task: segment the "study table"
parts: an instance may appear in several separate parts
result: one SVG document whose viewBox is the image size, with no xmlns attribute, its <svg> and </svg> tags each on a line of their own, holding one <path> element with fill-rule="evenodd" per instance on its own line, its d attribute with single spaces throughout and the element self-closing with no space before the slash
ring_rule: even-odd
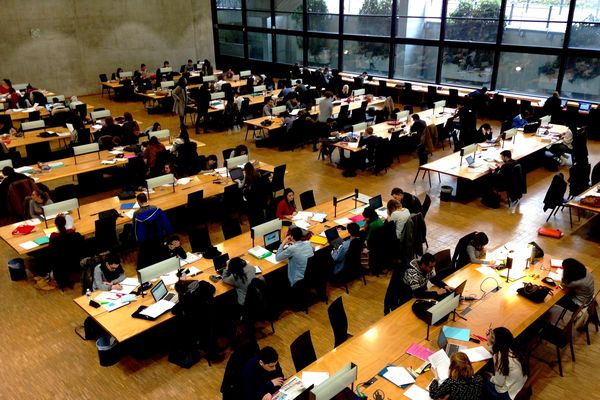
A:
<svg viewBox="0 0 600 400">
<path fill-rule="evenodd" d="M 535 264 L 525 278 L 508 283 L 489 267 L 482 267 L 477 264 L 470 264 L 456 272 L 445 280 L 448 285 L 455 287 L 466 279 L 465 295 L 481 296 L 480 286 L 485 278 L 494 277 L 501 288 L 495 293 L 490 290 L 497 285 L 491 278 L 483 283 L 483 288 L 489 293 L 481 300 L 463 302 L 456 311 L 461 312 L 466 321 L 457 316 L 455 321 L 450 317 L 447 322 L 441 322 L 431 327 L 428 340 L 426 340 L 427 327 L 425 322 L 416 317 L 412 310 L 413 299 L 409 301 L 361 332 L 356 334 L 341 345 L 321 357 L 302 371 L 327 372 L 331 375 L 350 362 L 358 365 L 358 377 L 353 387 L 376 376 L 378 380 L 368 388 L 361 390 L 371 398 L 375 390 L 382 390 L 387 398 L 401 399 L 405 390 L 378 376 L 378 372 L 388 365 L 417 369 L 424 361 L 407 354 L 406 350 L 415 343 L 428 348 L 434 352 L 438 350 L 437 339 L 443 324 L 461 328 L 469 328 L 472 334 L 485 337 L 487 328 L 504 326 L 510 330 L 515 337 L 546 313 L 557 301 L 563 297 L 566 291 L 556 287 L 543 303 L 537 304 L 517 294 L 516 290 L 523 286 L 523 282 L 533 282 L 544 285 L 539 277 L 535 278 L 531 275 L 543 277 L 549 273 L 550 258 L 547 254 L 543 261 Z M 424 389 L 434 377 L 431 371 L 417 376 L 416 384 Z M 455 341 L 467 347 L 486 346 L 485 340 L 478 344 L 470 342 Z M 485 362 L 481 361 L 472 364 L 476 372 L 484 366 Z M 470 311 L 465 313 L 466 306 L 470 307 Z M 302 374 L 297 372 L 299 379 Z"/>
<path fill-rule="evenodd" d="M 187 204 L 187 195 L 200 190 L 204 190 L 204 198 L 215 196 L 223 194 L 225 187 L 233 183 L 229 178 L 221 178 L 210 173 L 192 176 L 189 183 L 175 186 L 175 192 L 171 186 L 155 188 L 155 192 L 149 194 L 149 203 L 165 210 L 172 209 Z M 131 222 L 131 218 L 120 209 L 122 204 L 134 203 L 136 199 L 121 200 L 116 196 L 80 206 L 79 211 L 80 219 L 76 212 L 72 213 L 76 230 L 83 236 L 95 233 L 95 222 L 98 218 L 98 213 L 110 209 L 115 209 L 121 214 L 116 223 L 120 225 Z M 48 244 L 44 244 L 27 249 L 21 245 L 45 236 L 44 230 L 45 224 L 36 220 L 23 221 L 0 227 L 0 237 L 19 254 L 23 255 L 36 250 L 44 248 Z M 30 223 L 36 226 L 32 232 L 26 235 L 12 235 L 13 230 L 21 225 Z M 273 172 L 274 166 L 260 162 L 256 168 L 264 171 Z M 48 222 L 49 227 L 54 227 L 54 219 Z"/>
<path fill-rule="evenodd" d="M 26 109 L 19 109 L 19 111 L 12 110 L 0 112 L 0 114 L 10 115 L 12 122 L 19 121 L 24 121 L 29 119 L 29 111 Z M 45 119 L 51 116 L 51 113 L 44 107 L 38 106 L 36 110 L 40 112 L 40 118 Z M 94 110 L 94 106 L 87 104 L 87 111 L 88 113 Z"/>
<path fill-rule="evenodd" d="M 415 181 L 420 171 L 426 171 L 435 172 L 457 178 L 456 197 L 464 197 L 468 184 L 477 180 L 491 173 L 493 169 L 500 160 L 500 152 L 504 150 L 511 150 L 513 160 L 519 160 L 531 155 L 553 144 L 544 137 L 539 136 L 535 133 L 531 134 L 524 134 L 522 130 L 519 130 L 512 140 L 502 141 L 496 145 L 485 143 L 478 144 L 476 154 L 475 161 L 481 165 L 474 167 L 469 167 L 466 158 L 467 154 L 461 159 L 460 151 L 423 165 L 419 166 L 415 179 Z M 563 134 L 569 127 L 554 124 L 549 131 L 554 134 Z"/>
<path fill-rule="evenodd" d="M 132 338 L 174 317 L 169 311 L 153 321 L 132 318 L 131 314 L 142 305 L 149 305 L 154 302 L 149 290 L 145 297 L 137 296 L 136 301 L 110 312 L 89 306 L 89 299 L 86 295 L 74 299 L 75 303 L 90 316 L 94 318 L 103 328 L 119 342 Z M 251 264 L 261 267 L 263 277 L 286 266 L 287 262 L 272 262 L 265 259 L 258 259 L 248 254 L 248 250 L 253 247 L 250 231 L 227 240 L 216 246 L 222 253 L 228 253 L 230 258 L 241 256 Z M 207 281 L 215 286 L 216 290 L 215 296 L 219 296 L 234 289 L 233 287 L 220 281 L 216 282 L 210 281 L 209 277 L 216 274 L 212 260 L 202 258 L 196 262 L 186 265 L 186 267 L 194 266 L 203 272 L 188 279 Z M 334 217 L 334 207 L 331 201 L 309 209 L 314 212 L 319 211 L 327 214 L 327 219 L 324 223 L 311 222 L 310 230 L 316 235 L 331 226 L 335 226 Z M 337 218 L 354 215 L 350 211 L 354 209 L 355 203 L 352 199 L 338 203 L 337 210 Z M 312 244 L 317 251 L 327 245 L 325 240 L 324 244 Z M 262 244 L 262 237 L 255 239 L 255 245 Z M 91 296 L 93 298 L 101 292 L 96 290 Z M 363 202 L 358 202 L 358 206 L 364 206 Z"/>
<path fill-rule="evenodd" d="M 565 204 L 569 209 L 570 226 L 573 227 L 572 214 L 572 209 L 576 209 L 579 217 L 580 211 L 584 211 L 591 212 L 596 214 L 600 213 L 600 207 L 590 205 L 582 204 L 580 200 L 586 197 L 591 196 L 600 197 L 600 183 L 597 183 L 587 190 L 579 195 L 572 198 Z"/>
</svg>

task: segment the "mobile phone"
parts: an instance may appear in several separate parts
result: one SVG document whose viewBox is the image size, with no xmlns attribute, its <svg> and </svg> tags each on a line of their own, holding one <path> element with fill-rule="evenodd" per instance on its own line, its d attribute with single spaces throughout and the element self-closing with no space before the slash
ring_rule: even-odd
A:
<svg viewBox="0 0 600 400">
<path fill-rule="evenodd" d="M 99 308 L 100 306 L 100 304 L 94 300 L 90 299 L 89 301 L 89 305 L 93 307 L 94 308 Z"/>
</svg>

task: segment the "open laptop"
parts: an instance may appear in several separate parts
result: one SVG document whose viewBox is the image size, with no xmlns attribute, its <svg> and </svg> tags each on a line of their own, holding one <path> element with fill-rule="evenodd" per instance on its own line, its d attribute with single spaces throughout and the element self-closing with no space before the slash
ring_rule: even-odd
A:
<svg viewBox="0 0 600 400">
<path fill-rule="evenodd" d="M 466 157 L 466 161 L 468 165 L 468 168 L 477 168 L 481 166 L 482 165 L 481 163 L 476 161 L 474 157 L 471 155 L 470 155 Z"/>
<path fill-rule="evenodd" d="M 263 236 L 264 242 L 264 246 L 268 251 L 273 252 L 278 249 L 281 243 L 280 234 L 280 230 L 276 230 L 266 234 Z"/>
<path fill-rule="evenodd" d="M 159 280 L 157 284 L 151 289 L 151 294 L 155 302 L 155 303 L 142 310 L 140 313 L 141 314 L 152 320 L 157 318 L 166 312 L 172 309 L 178 301 L 178 297 L 177 293 L 169 292 L 166 286 L 162 280 Z"/>
<path fill-rule="evenodd" d="M 454 289 L 454 294 L 455 292 L 457 296 L 462 296 L 463 293 L 466 286 L 467 281 L 465 280 L 458 286 Z"/>
<path fill-rule="evenodd" d="M 343 243 L 343 241 L 340 237 L 338 231 L 336 227 L 332 227 L 334 228 L 330 228 L 325 231 L 325 235 L 328 241 L 334 249 L 336 249 L 340 247 Z"/>
<path fill-rule="evenodd" d="M 231 176 L 232 181 L 240 180 L 240 181 L 244 179 L 244 176 L 243 169 L 239 167 L 236 167 L 229 170 L 230 178 Z"/>
<path fill-rule="evenodd" d="M 387 208 L 383 206 L 382 200 L 382 196 L 380 195 L 376 195 L 378 196 L 371 197 L 369 200 L 369 206 L 379 213 L 379 212 L 383 212 L 387 210 Z"/>
<path fill-rule="evenodd" d="M 528 133 L 533 133 L 537 132 L 537 131 L 540 126 L 540 122 L 539 121 L 537 122 L 529 123 L 523 127 L 523 133 L 527 134 Z"/>
<path fill-rule="evenodd" d="M 446 354 L 450 357 L 455 353 L 465 349 L 466 348 L 465 346 L 461 346 L 456 344 L 448 343 L 448 340 L 444 332 L 443 327 L 441 330 L 440 328 L 440 333 L 438 339 L 438 344 L 440 348 L 445 350 Z"/>
<path fill-rule="evenodd" d="M 223 253 L 213 259 L 213 264 L 216 271 L 219 276 L 222 276 L 225 268 L 229 260 L 229 256 L 228 253 Z"/>
</svg>

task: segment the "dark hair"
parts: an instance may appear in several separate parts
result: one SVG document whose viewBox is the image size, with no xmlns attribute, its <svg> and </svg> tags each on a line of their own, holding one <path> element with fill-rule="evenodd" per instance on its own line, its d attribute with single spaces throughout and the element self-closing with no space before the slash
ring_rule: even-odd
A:
<svg viewBox="0 0 600 400">
<path fill-rule="evenodd" d="M 105 260 L 106 264 L 120 264 L 120 259 L 117 253 L 111 253 L 107 255 Z"/>
<path fill-rule="evenodd" d="M 186 127 L 184 126 L 182 126 L 179 134 L 179 138 L 183 140 L 185 144 L 190 142 L 189 134 Z"/>
<path fill-rule="evenodd" d="M 163 65 L 168 64 L 169 64 L 169 61 L 165 60 L 163 63 Z"/>
<path fill-rule="evenodd" d="M 587 272 L 586 267 L 582 263 L 575 259 L 571 258 L 563 259 L 562 265 L 563 269 L 563 276 L 562 283 L 567 284 L 582 279 L 586 276 Z"/>
<path fill-rule="evenodd" d="M 265 364 L 270 364 L 278 361 L 278 354 L 275 349 L 269 346 L 262 348 L 259 353 L 259 359 Z"/>
<path fill-rule="evenodd" d="M 522 113 L 522 118 L 526 119 L 527 118 L 529 117 L 529 112 L 528 110 L 524 110 Z"/>
<path fill-rule="evenodd" d="M 364 209 L 362 215 L 367 221 L 369 223 L 370 223 L 378 219 L 379 217 L 375 210 L 371 207 L 369 206 Z"/>
<path fill-rule="evenodd" d="M 49 194 L 47 192 L 40 190 L 35 190 L 32 192 L 32 196 L 34 192 L 35 193 L 40 196 L 40 197 L 45 204 L 47 202 L 49 198 Z"/>
<path fill-rule="evenodd" d="M 10 87 L 12 87 L 12 82 L 8 79 L 3 79 L 4 82 Z"/>
<path fill-rule="evenodd" d="M 245 179 L 244 184 L 246 185 L 250 185 L 256 182 L 260 177 L 253 164 L 249 162 L 247 162 L 244 166 L 244 171 Z"/>
<path fill-rule="evenodd" d="M 188 59 L 187 61 L 188 63 L 192 62 L 193 63 L 192 59 Z"/>
<path fill-rule="evenodd" d="M 159 142 L 158 137 L 156 136 L 151 136 L 149 140 L 149 144 L 158 144 Z"/>
<path fill-rule="evenodd" d="M 473 243 L 476 248 L 481 248 L 489 243 L 489 239 L 487 235 L 483 232 L 476 232 L 473 238 Z"/>
<path fill-rule="evenodd" d="M 499 154 L 502 156 L 509 158 L 509 159 L 512 158 L 512 154 L 510 150 L 504 150 Z"/>
<path fill-rule="evenodd" d="M 420 120 L 420 116 L 419 115 L 415 113 L 415 114 L 412 115 L 412 119 L 416 121 Z"/>
<path fill-rule="evenodd" d="M 140 68 L 144 67 L 147 65 L 143 63 L 142 63 Z"/>
<path fill-rule="evenodd" d="M 489 123 L 485 123 L 481 125 L 480 129 L 484 130 L 491 129 L 491 125 Z"/>
<path fill-rule="evenodd" d="M 297 227 L 294 227 L 290 229 L 290 234 L 295 241 L 298 241 L 302 240 L 303 237 L 303 233 L 301 228 Z"/>
<path fill-rule="evenodd" d="M 216 161 L 214 162 L 218 161 L 217 156 L 214 154 L 212 154 L 207 156 L 207 161 Z"/>
<path fill-rule="evenodd" d="M 58 230 L 61 234 L 65 234 L 67 232 L 66 227 L 66 219 L 64 215 L 60 214 L 55 217 L 55 225 Z"/>
<path fill-rule="evenodd" d="M 395 211 L 402 208 L 401 204 L 398 200 L 392 199 L 390 199 L 387 203 L 386 207 L 390 215 Z"/>
<path fill-rule="evenodd" d="M 402 189 L 397 187 L 396 187 L 392 189 L 391 194 L 392 196 L 397 195 L 403 195 L 404 193 Z"/>
<path fill-rule="evenodd" d="M 171 235 L 167 238 L 166 243 L 169 245 L 175 241 L 180 241 L 180 239 L 178 235 Z"/>
<path fill-rule="evenodd" d="M 325 92 L 324 95 L 325 98 L 331 98 L 333 97 L 333 93 L 332 92 L 328 90 L 328 91 Z"/>
<path fill-rule="evenodd" d="M 110 125 L 114 125 L 114 118 L 111 116 L 109 116 L 104 119 L 104 125 L 106 126 Z"/>
<path fill-rule="evenodd" d="M 296 208 L 295 201 L 295 200 L 288 202 L 287 197 L 289 193 L 294 193 L 294 191 L 290 188 L 285 188 L 283 195 L 283 199 L 287 204 L 295 209 Z"/>
<path fill-rule="evenodd" d="M 356 223 L 353 222 L 347 225 L 347 229 L 348 233 L 352 236 L 358 236 L 360 232 L 360 226 Z"/>
<path fill-rule="evenodd" d="M 133 117 L 131 113 L 130 112 L 126 112 L 123 114 L 125 121 L 129 121 L 129 122 L 133 121 Z"/>
<path fill-rule="evenodd" d="M 245 260 L 240 257 L 235 257 L 230 260 L 228 264 L 227 269 L 234 277 L 240 280 L 245 283 L 247 279 L 243 271 L 244 267 L 248 264 Z"/>
<path fill-rule="evenodd" d="M 2 174 L 6 177 L 11 175 L 15 173 L 14 168 L 10 166 L 5 166 L 2 170 Z"/>
<path fill-rule="evenodd" d="M 142 192 L 143 193 L 139 193 L 136 197 L 137 202 L 140 203 L 145 203 L 149 200 L 148 199 L 146 194 Z"/>
<path fill-rule="evenodd" d="M 160 128 L 160 123 L 158 122 L 154 122 L 154 124 L 152 126 L 152 131 L 157 131 L 158 129 L 159 126 Z"/>
<path fill-rule="evenodd" d="M 515 350 L 514 345 L 515 340 L 513 334 L 506 327 L 498 327 L 493 329 L 494 337 L 494 342 L 492 348 L 493 355 L 500 354 L 494 365 L 496 371 L 499 371 L 502 375 L 507 376 L 509 375 L 509 360 L 510 352 L 518 360 L 521 365 L 523 375 L 528 375 L 528 366 L 526 358 L 519 352 Z"/>
<path fill-rule="evenodd" d="M 426 253 L 422 255 L 419 261 L 421 265 L 426 264 L 430 264 L 431 262 L 435 262 L 435 257 L 430 253 Z"/>
<path fill-rule="evenodd" d="M 234 150 L 235 155 L 237 156 L 245 154 L 249 154 L 248 148 L 246 145 L 242 144 L 236 146 Z"/>
<path fill-rule="evenodd" d="M 107 281 L 111 282 L 118 278 L 124 271 L 120 263 L 120 260 L 117 254 L 111 252 L 106 258 L 104 263 L 100 264 L 100 267 L 103 273 L 104 277 Z M 109 270 L 107 266 L 110 264 L 111 265 L 117 264 L 119 266 L 113 271 Z"/>
</svg>

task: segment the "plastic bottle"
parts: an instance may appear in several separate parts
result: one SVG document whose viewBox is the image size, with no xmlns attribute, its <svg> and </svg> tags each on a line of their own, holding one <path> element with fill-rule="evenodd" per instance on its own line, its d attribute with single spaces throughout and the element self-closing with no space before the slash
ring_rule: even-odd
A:
<svg viewBox="0 0 600 400">
<path fill-rule="evenodd" d="M 86 291 L 86 295 L 87 297 L 91 297 L 91 292 L 89 288 L 87 288 Z"/>
</svg>

